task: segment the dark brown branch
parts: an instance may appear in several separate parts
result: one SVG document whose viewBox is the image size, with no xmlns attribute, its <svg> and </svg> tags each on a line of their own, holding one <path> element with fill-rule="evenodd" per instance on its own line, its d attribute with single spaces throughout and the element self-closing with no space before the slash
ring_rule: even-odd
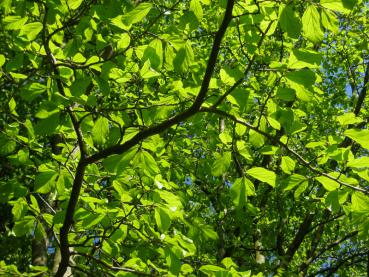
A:
<svg viewBox="0 0 369 277">
<path fill-rule="evenodd" d="M 307 213 L 296 234 L 286 253 L 286 257 L 285 261 L 287 265 L 292 259 L 294 255 L 299 248 L 305 237 L 311 225 L 313 218 L 313 214 L 309 212 L 310 213 Z"/>
<path fill-rule="evenodd" d="M 363 86 L 359 95 L 357 103 L 355 108 L 354 113 L 357 116 L 359 114 L 363 104 L 365 98 L 367 93 L 367 89 L 369 81 L 369 63 L 368 61 L 366 68 L 364 78 Z"/>
<path fill-rule="evenodd" d="M 90 164 L 114 154 L 122 154 L 143 140 L 151 136 L 159 133 L 183 121 L 192 116 L 199 111 L 201 105 L 205 99 L 217 59 L 222 39 L 232 18 L 232 13 L 234 2 L 234 0 L 229 0 L 227 4 L 227 8 L 221 25 L 217 33 L 216 33 L 212 48 L 203 80 L 200 90 L 194 102 L 191 107 L 179 114 L 170 118 L 163 122 L 148 128 L 140 132 L 131 139 L 120 145 L 115 145 L 99 152 L 91 156 L 86 159 L 86 164 Z"/>
<path fill-rule="evenodd" d="M 87 158 L 82 154 L 86 152 L 81 152 L 81 158 L 79 162 L 70 197 L 64 222 L 60 232 L 60 240 L 61 246 L 60 248 L 62 259 L 57 272 L 55 276 L 62 277 L 66 271 L 69 264 L 70 255 L 68 237 L 69 231 L 73 221 L 73 216 L 78 200 L 82 184 L 86 166 L 113 154 L 119 154 L 123 153 L 139 143 L 146 138 L 159 133 L 188 118 L 198 112 L 205 98 L 217 59 L 222 39 L 232 18 L 232 12 L 234 4 L 234 0 L 229 0 L 227 6 L 225 14 L 221 25 L 215 37 L 213 45 L 208 62 L 201 89 L 192 106 L 185 111 L 157 125 L 155 125 L 140 132 L 130 140 L 121 145 L 116 145 L 101 151 Z M 53 66 L 54 72 L 57 73 L 57 68 Z M 50 58 L 53 58 L 50 51 L 49 49 Z M 53 61 L 53 65 L 55 65 L 55 61 Z M 61 88 L 62 90 L 62 85 L 60 80 Z M 82 140 L 82 146 L 84 144 Z"/>
</svg>

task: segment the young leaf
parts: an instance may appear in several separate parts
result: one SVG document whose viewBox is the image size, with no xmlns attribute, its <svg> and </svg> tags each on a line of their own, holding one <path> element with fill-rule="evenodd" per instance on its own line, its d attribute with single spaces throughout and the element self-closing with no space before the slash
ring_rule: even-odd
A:
<svg viewBox="0 0 369 277">
<path fill-rule="evenodd" d="M 217 153 L 216 154 L 216 159 L 213 164 L 212 169 L 212 174 L 215 176 L 220 176 L 224 173 L 226 172 L 231 163 L 231 152 L 226 152 L 221 155 Z"/>
<path fill-rule="evenodd" d="M 368 167 L 369 169 L 369 157 L 365 156 L 349 161 L 347 164 L 347 166 L 353 168 L 361 168 Z"/>
<path fill-rule="evenodd" d="M 349 129 L 344 132 L 344 135 L 350 138 L 361 145 L 363 147 L 366 149 L 369 149 L 369 130 L 363 129 Z"/>
<path fill-rule="evenodd" d="M 109 120 L 104 117 L 99 117 L 97 121 L 95 123 L 92 130 L 92 134 L 93 140 L 96 144 L 101 145 L 105 143 L 109 130 Z"/>
<path fill-rule="evenodd" d="M 324 7 L 330 10 L 331 10 L 344 13 L 349 13 L 352 7 L 348 7 L 347 2 L 348 1 L 340 0 L 320 0 L 320 4 Z"/>
<path fill-rule="evenodd" d="M 124 15 L 122 19 L 128 24 L 126 25 L 134 24 L 142 21 L 150 11 L 152 7 L 152 4 L 148 2 L 144 2 L 146 3 L 141 3 L 131 11 Z"/>
<path fill-rule="evenodd" d="M 22 26 L 20 34 L 21 35 L 25 34 L 26 35 L 28 40 L 31 41 L 35 39 L 40 32 L 42 30 L 43 26 L 41 22 L 31 22 L 33 23 L 29 23 Z"/>
<path fill-rule="evenodd" d="M 320 22 L 321 20 L 320 15 L 317 9 L 314 4 L 313 6 L 311 3 L 305 11 L 302 17 L 302 28 L 304 36 L 308 39 L 314 43 L 319 43 L 322 39 L 323 41 L 324 33 L 321 28 Z"/>
<path fill-rule="evenodd" d="M 339 31 L 339 22 L 336 15 L 332 12 L 329 10 L 323 9 L 321 13 L 321 20 L 323 27 L 335 33 L 338 33 Z"/>
<path fill-rule="evenodd" d="M 55 180 L 58 175 L 55 171 L 48 169 L 50 170 L 43 171 L 38 174 L 35 179 L 35 186 L 34 188 L 36 192 L 43 193 L 49 193 L 55 185 Z"/>
<path fill-rule="evenodd" d="M 191 0 L 190 5 L 190 11 L 192 11 L 195 15 L 199 22 L 201 22 L 203 15 L 203 11 L 202 6 L 200 2 L 200 0 Z"/>
<path fill-rule="evenodd" d="M 296 162 L 291 158 L 287 156 L 283 156 L 281 160 L 281 167 L 282 171 L 288 174 L 292 174 L 290 173 L 294 170 Z"/>
<path fill-rule="evenodd" d="M 368 213 L 369 211 L 369 197 L 368 197 L 361 192 L 356 191 L 352 193 L 351 200 L 351 209 L 356 212 L 361 212 Z"/>
<path fill-rule="evenodd" d="M 275 187 L 276 183 L 276 179 L 277 177 L 275 173 L 274 172 L 261 167 L 254 167 L 246 171 L 247 174 L 258 180 L 262 182 L 268 183 L 270 186 Z"/>
<path fill-rule="evenodd" d="M 139 168 L 146 171 L 149 175 L 153 177 L 159 173 L 160 171 L 157 164 L 155 160 L 149 152 L 142 150 L 137 153 L 133 161 L 134 165 Z"/>
<path fill-rule="evenodd" d="M 328 191 L 332 191 L 338 189 L 340 187 L 339 183 L 325 176 L 318 176 L 320 177 L 315 177 L 315 181 L 316 180 L 322 184 L 324 188 Z"/>
<path fill-rule="evenodd" d="M 169 228 L 171 224 L 171 219 L 167 211 L 161 208 L 156 208 L 155 211 L 155 217 L 156 223 L 159 229 L 162 233 L 166 232 Z"/>
<path fill-rule="evenodd" d="M 235 206 L 239 208 L 241 208 L 245 205 L 247 196 L 251 196 L 255 195 L 255 189 L 254 185 L 250 180 L 245 177 L 241 178 L 238 178 L 234 183 L 231 188 L 231 194 L 232 200 Z"/>
<path fill-rule="evenodd" d="M 296 39 L 299 37 L 301 30 L 301 22 L 294 10 L 293 5 L 289 4 L 283 7 L 282 3 L 280 9 L 279 22 L 281 29 L 285 32 L 287 32 L 288 36 L 292 38 Z"/>
</svg>

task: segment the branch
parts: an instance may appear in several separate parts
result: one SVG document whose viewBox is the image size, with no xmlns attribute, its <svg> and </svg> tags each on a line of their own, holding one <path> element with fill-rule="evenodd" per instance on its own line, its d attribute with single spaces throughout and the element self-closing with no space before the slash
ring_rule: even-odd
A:
<svg viewBox="0 0 369 277">
<path fill-rule="evenodd" d="M 57 277 L 63 277 L 66 270 L 69 265 L 69 261 L 70 257 L 68 236 L 71 225 L 72 227 L 74 213 L 78 200 L 83 181 L 86 165 L 81 159 L 77 167 L 75 178 L 73 182 L 72 190 L 68 204 L 63 225 L 60 229 L 60 243 L 61 261 L 57 273 L 54 275 Z"/>
<path fill-rule="evenodd" d="M 315 255 L 307 260 L 300 268 L 300 271 L 306 270 L 313 262 L 327 251 L 331 249 L 340 244 L 346 240 L 357 235 L 358 233 L 358 231 L 356 230 L 337 240 L 331 243 L 322 249 Z"/>
<path fill-rule="evenodd" d="M 325 276 L 331 276 L 342 266 L 346 264 L 347 264 L 346 268 L 351 265 L 354 265 L 360 262 L 366 261 L 366 259 L 360 258 L 362 259 L 355 260 L 355 258 L 364 256 L 369 254 L 369 251 L 365 251 L 367 252 L 362 252 L 356 253 L 338 261 L 334 266 L 330 267 L 324 268 L 314 273 L 309 275 L 309 277 L 318 276 L 326 272 L 327 272 L 327 275 Z M 352 262 L 348 263 L 349 260 L 352 260 Z"/>
<path fill-rule="evenodd" d="M 367 89 L 369 81 L 369 61 L 366 66 L 366 68 L 364 78 L 363 86 L 361 90 L 354 110 L 354 114 L 357 116 L 359 114 L 365 99 L 367 93 Z M 344 141 L 340 144 L 340 147 L 345 147 L 349 146 L 352 142 L 351 138 L 345 137 Z M 350 128 L 354 127 L 353 125 L 349 125 L 348 128 Z"/>
<path fill-rule="evenodd" d="M 189 118 L 198 112 L 206 96 L 211 78 L 214 70 L 220 48 L 221 42 L 224 35 L 229 24 L 232 19 L 232 13 L 234 2 L 234 0 L 228 0 L 226 11 L 221 25 L 215 36 L 212 48 L 203 80 L 200 90 L 193 104 L 186 110 L 158 124 L 141 131 L 131 139 L 120 145 L 115 145 L 105 149 L 91 156 L 86 158 L 86 164 L 90 164 L 114 154 L 122 154 L 143 140 L 151 136 L 159 133 Z"/>
<path fill-rule="evenodd" d="M 213 108 L 215 108 L 219 106 L 229 94 L 231 94 L 244 80 L 250 70 L 255 60 L 256 56 L 256 54 L 254 54 L 248 64 L 246 70 L 245 68 L 244 75 L 245 77 L 243 77 L 236 81 L 234 85 L 226 91 L 226 93 L 221 96 L 213 106 Z M 261 45 L 263 41 L 273 22 L 272 20 L 265 31 L 266 32 L 262 32 L 262 36 L 259 42 L 258 41 L 257 49 L 260 49 Z M 242 50 L 242 46 L 241 44 L 241 48 Z"/>
<path fill-rule="evenodd" d="M 364 79 L 363 86 L 359 95 L 357 104 L 356 105 L 354 112 L 356 116 L 359 114 L 361 109 L 362 105 L 367 93 L 367 89 L 369 80 L 369 62 L 368 62 L 366 67 Z"/>
<path fill-rule="evenodd" d="M 260 130 L 256 127 L 252 125 L 252 124 L 241 119 L 224 111 L 213 108 L 203 107 L 198 111 L 206 113 L 214 113 L 229 118 L 234 121 L 249 128 L 262 135 L 284 148 L 292 155 L 296 157 L 300 164 L 306 167 L 311 171 L 317 175 L 324 176 L 336 182 L 341 185 L 363 193 L 369 196 L 369 191 L 360 187 L 357 187 L 342 181 L 328 174 L 313 166 L 298 153 L 287 145 L 268 133 Z"/>
<path fill-rule="evenodd" d="M 124 267 L 120 267 L 112 266 L 105 262 L 96 258 L 95 257 L 88 254 L 82 253 L 72 252 L 71 254 L 73 255 L 82 256 L 90 259 L 110 270 L 115 271 L 120 271 L 132 273 L 136 275 L 143 276 L 151 276 L 151 274 L 144 272 L 135 270 L 130 268 Z M 113 274 L 112 276 L 114 276 Z"/>
<path fill-rule="evenodd" d="M 313 214 L 309 212 L 308 212 L 300 226 L 297 233 L 296 234 L 287 251 L 286 254 L 287 257 L 285 261 L 287 265 L 292 259 L 294 255 L 299 248 L 304 239 L 307 234 L 312 222 L 313 218 Z"/>
<path fill-rule="evenodd" d="M 211 77 L 213 73 L 220 47 L 221 41 L 232 18 L 232 12 L 234 4 L 234 0 L 228 0 L 226 11 L 221 26 L 216 34 L 208 62 L 202 85 L 199 93 L 191 107 L 176 116 L 172 117 L 161 123 L 153 126 L 140 132 L 128 141 L 121 145 L 116 145 L 103 150 L 89 157 L 85 158 L 85 153 L 82 147 L 81 150 L 81 158 L 78 164 L 76 173 L 63 225 L 60 230 L 60 249 L 62 258 L 57 272 L 55 276 L 62 277 L 66 271 L 69 264 L 70 255 L 68 237 L 69 231 L 73 221 L 73 216 L 78 200 L 85 172 L 86 166 L 113 154 L 121 154 L 128 150 L 139 143 L 146 138 L 159 133 L 188 118 L 198 112 L 206 96 L 208 89 Z M 54 73 L 58 73 L 58 69 L 55 66 L 55 59 L 52 61 Z M 82 136 L 77 138 L 83 147 L 84 145 Z M 63 89 L 60 79 L 58 83 L 58 88 Z M 53 58 L 49 49 L 48 48 L 49 53 L 48 56 L 52 59 Z M 43 27 L 46 28 L 46 19 Z M 76 127 L 76 132 L 79 130 Z M 73 118 L 72 121 L 74 125 Z"/>
</svg>

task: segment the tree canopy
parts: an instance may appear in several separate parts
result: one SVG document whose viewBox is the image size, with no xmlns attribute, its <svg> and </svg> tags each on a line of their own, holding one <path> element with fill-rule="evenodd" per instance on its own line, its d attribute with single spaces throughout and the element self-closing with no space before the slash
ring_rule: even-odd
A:
<svg viewBox="0 0 369 277">
<path fill-rule="evenodd" d="M 337 276 L 369 276 L 369 101 L 367 95 L 369 76 L 369 2 L 361 0 L 219 0 L 135 0 L 1 0 L 0 5 L 0 177 L 0 275 L 11 276 Z"/>
</svg>

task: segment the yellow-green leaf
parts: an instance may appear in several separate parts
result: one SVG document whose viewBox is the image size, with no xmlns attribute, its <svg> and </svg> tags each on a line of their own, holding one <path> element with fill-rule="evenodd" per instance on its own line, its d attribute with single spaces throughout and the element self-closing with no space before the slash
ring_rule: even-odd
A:
<svg viewBox="0 0 369 277">
<path fill-rule="evenodd" d="M 258 180 L 269 184 L 270 186 L 275 187 L 276 183 L 276 179 L 277 177 L 275 173 L 274 172 L 261 167 L 254 167 L 246 171 L 247 174 Z"/>
<path fill-rule="evenodd" d="M 365 129 L 349 129 L 344 132 L 344 135 L 350 138 L 361 145 L 363 147 L 366 149 L 369 149 L 369 130 Z"/>
<path fill-rule="evenodd" d="M 315 178 L 315 180 L 316 180 L 322 184 L 324 188 L 328 191 L 332 191 L 337 189 L 340 186 L 339 183 L 325 176 L 320 176 Z"/>
<path fill-rule="evenodd" d="M 317 9 L 314 5 L 309 5 L 307 9 L 305 11 L 302 17 L 302 27 L 303 33 L 306 38 L 314 43 L 318 43 L 319 42 L 323 39 L 324 35 L 324 33 L 321 27 L 320 21 L 321 21 L 320 15 Z"/>
</svg>

